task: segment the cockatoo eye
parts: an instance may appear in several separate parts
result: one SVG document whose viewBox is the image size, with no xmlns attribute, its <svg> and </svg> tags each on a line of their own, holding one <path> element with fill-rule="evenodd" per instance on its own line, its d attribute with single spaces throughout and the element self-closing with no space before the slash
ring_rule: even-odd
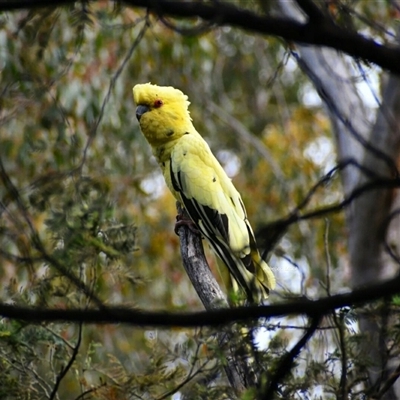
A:
<svg viewBox="0 0 400 400">
<path fill-rule="evenodd" d="M 163 101 L 160 99 L 158 99 L 154 101 L 154 107 L 157 108 L 161 107 L 163 105 Z"/>
</svg>

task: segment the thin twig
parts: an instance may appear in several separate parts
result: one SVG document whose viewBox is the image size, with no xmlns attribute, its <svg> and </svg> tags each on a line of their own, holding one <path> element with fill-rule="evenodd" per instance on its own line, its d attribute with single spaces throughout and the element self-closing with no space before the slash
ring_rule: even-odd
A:
<svg viewBox="0 0 400 400">
<path fill-rule="evenodd" d="M 321 319 L 322 315 L 318 315 L 312 316 L 310 326 L 302 337 L 290 351 L 284 356 L 282 358 L 276 371 L 274 375 L 270 380 L 269 384 L 266 391 L 260 396 L 264 400 L 270 400 L 274 398 L 274 393 L 278 390 L 278 385 L 291 370 L 293 364 L 295 360 L 303 348 L 311 338 L 317 329 Z"/>
<path fill-rule="evenodd" d="M 179 384 L 174 387 L 174 388 L 155 400 L 164 400 L 168 398 L 177 392 L 190 382 L 198 375 L 204 372 L 204 368 L 210 361 L 208 360 L 202 364 L 195 372 L 190 372 L 186 378 Z"/>
<path fill-rule="evenodd" d="M 347 354 L 345 338 L 344 320 L 345 316 L 342 312 L 339 318 L 335 312 L 332 312 L 332 316 L 337 329 L 339 334 L 339 341 L 341 357 L 341 373 L 339 385 L 340 393 L 339 399 L 344 400 L 348 399 L 347 380 Z"/>
<path fill-rule="evenodd" d="M 321 98 L 330 110 L 341 123 L 346 127 L 348 131 L 368 152 L 384 162 L 387 166 L 389 170 L 396 178 L 400 176 L 395 161 L 385 152 L 380 149 L 374 144 L 370 142 L 360 134 L 349 118 L 348 118 L 341 113 L 338 106 L 329 93 L 325 91 L 319 77 L 311 69 L 297 53 L 293 51 L 292 53 L 298 64 L 306 73 L 313 83 Z"/>
<path fill-rule="evenodd" d="M 362 195 L 373 190 L 386 188 L 388 189 L 400 187 L 400 178 L 393 179 L 382 177 L 361 165 L 352 159 L 342 161 L 321 178 L 317 182 L 308 192 L 300 204 L 285 217 L 275 221 L 271 222 L 257 230 L 256 238 L 262 241 L 264 249 L 262 255 L 263 259 L 267 258 L 269 253 L 287 230 L 289 226 L 301 220 L 307 220 L 321 217 L 341 211 Z M 349 166 L 357 166 L 370 180 L 364 184 L 355 188 L 340 202 L 329 206 L 321 207 L 305 213 L 301 214 L 301 211 L 305 208 L 319 188 L 328 184 L 338 171 L 342 171 Z"/>
<path fill-rule="evenodd" d="M 79 400 L 84 399 L 85 396 L 92 393 L 96 392 L 103 387 L 107 386 L 107 383 L 105 382 L 94 388 L 91 388 L 83 392 L 77 397 L 76 396 L 75 400 Z"/>
<path fill-rule="evenodd" d="M 332 318 L 336 328 L 339 333 L 339 342 L 341 358 L 341 374 L 339 386 L 340 390 L 340 400 L 347 400 L 347 354 L 345 341 L 344 320 L 344 316 L 341 312 L 339 319 L 334 309 L 332 312 Z M 326 291 L 328 296 L 332 295 L 331 294 L 330 275 L 331 267 L 331 259 L 329 249 L 329 242 L 328 238 L 329 230 L 329 220 L 326 220 L 326 226 L 324 236 L 324 243 L 326 262 Z"/>
<path fill-rule="evenodd" d="M 76 358 L 81 344 L 82 336 L 82 331 L 83 327 L 81 322 L 78 328 L 78 336 L 77 341 L 73 349 L 73 351 L 68 363 L 67 364 L 60 372 L 57 376 L 53 389 L 50 395 L 49 400 L 53 400 L 55 397 L 57 393 L 60 384 L 63 379 L 72 366 L 75 361 Z"/>
<path fill-rule="evenodd" d="M 111 79 L 109 85 L 106 96 L 104 98 L 101 106 L 99 115 L 93 125 L 84 149 L 82 159 L 77 169 L 80 171 L 85 163 L 90 146 L 96 136 L 98 128 L 104 116 L 105 109 L 111 97 L 112 90 L 114 89 L 117 80 L 123 71 L 129 60 L 132 57 L 133 53 L 140 43 L 149 25 L 148 22 L 148 12 L 144 24 L 138 35 L 132 44 L 122 62 Z"/>
<path fill-rule="evenodd" d="M 325 224 L 326 224 L 325 228 L 324 237 L 324 245 L 326 261 L 326 291 L 328 296 L 330 296 L 330 278 L 331 264 L 331 260 L 329 250 L 329 241 L 328 239 L 330 223 L 328 219 L 325 219 Z"/>
<path fill-rule="evenodd" d="M 391 388 L 393 387 L 393 386 L 400 376 L 400 363 L 397 367 L 384 383 L 382 385 L 379 391 L 375 394 L 371 394 L 371 399 L 378 399 L 382 398 L 385 393 Z"/>
</svg>

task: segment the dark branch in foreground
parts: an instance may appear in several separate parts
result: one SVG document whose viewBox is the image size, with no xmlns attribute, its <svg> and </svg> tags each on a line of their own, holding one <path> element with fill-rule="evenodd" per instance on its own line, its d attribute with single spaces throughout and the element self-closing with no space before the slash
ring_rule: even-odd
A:
<svg viewBox="0 0 400 400">
<path fill-rule="evenodd" d="M 283 379 L 291 370 L 294 362 L 297 357 L 301 351 L 306 345 L 313 335 L 318 327 L 321 317 L 316 315 L 311 321 L 310 325 L 306 332 L 301 338 L 287 354 L 282 358 L 274 375 L 270 381 L 269 385 L 263 398 L 266 400 L 268 399 L 272 399 L 274 394 L 278 388 L 278 385 Z"/>
<path fill-rule="evenodd" d="M 82 337 L 82 322 L 79 326 L 78 333 L 78 337 L 77 342 L 73 349 L 71 357 L 66 366 L 62 368 L 62 369 L 57 376 L 56 379 L 53 389 L 50 395 L 49 400 L 53 400 L 56 397 L 60 384 L 74 363 L 78 354 L 81 345 Z"/>
<path fill-rule="evenodd" d="M 255 320 L 261 318 L 266 318 L 290 315 L 307 315 L 311 317 L 318 315 L 325 315 L 335 309 L 347 306 L 354 306 L 372 302 L 379 299 L 388 298 L 396 294 L 400 294 L 400 276 L 381 283 L 354 290 L 348 293 L 336 295 L 315 300 L 310 300 L 303 297 L 294 299 L 287 303 L 265 306 L 253 306 L 233 308 L 226 308 L 210 311 L 205 311 L 186 313 L 175 313 L 162 311 L 156 312 L 150 312 L 120 307 L 108 307 L 100 310 L 64 309 L 50 309 L 27 307 L 19 307 L 0 303 L 0 315 L 6 318 L 22 320 L 33 323 L 65 321 L 98 324 L 124 324 L 143 327 L 162 327 L 169 328 L 173 326 L 180 327 L 221 326 L 234 322 Z"/>
<path fill-rule="evenodd" d="M 320 11 L 315 3 L 311 1 L 297 1 L 308 14 L 309 20 L 305 22 L 299 22 L 285 18 L 273 17 L 266 15 L 259 15 L 249 10 L 241 9 L 231 4 L 218 1 L 210 2 L 203 2 L 195 1 L 191 2 L 152 0 L 125 0 L 121 2 L 127 6 L 147 9 L 162 17 L 169 16 L 188 18 L 198 17 L 204 21 L 215 25 L 236 27 L 244 30 L 266 35 L 277 36 L 289 41 L 320 46 L 325 46 L 342 51 L 354 57 L 374 63 L 396 74 L 400 74 L 400 48 L 395 46 L 385 46 L 352 30 L 345 29 L 335 24 L 331 18 Z M 11 1 L 1 0 L 0 5 L 0 12 L 41 7 L 54 7 L 74 4 L 77 0 L 27 0 Z"/>
</svg>

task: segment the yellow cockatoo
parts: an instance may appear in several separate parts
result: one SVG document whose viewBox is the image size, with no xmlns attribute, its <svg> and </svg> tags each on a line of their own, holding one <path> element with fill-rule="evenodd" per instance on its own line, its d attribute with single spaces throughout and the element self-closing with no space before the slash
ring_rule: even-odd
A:
<svg viewBox="0 0 400 400">
<path fill-rule="evenodd" d="M 229 269 L 231 275 L 244 290 L 249 301 L 253 303 L 268 297 L 269 289 L 275 288 L 275 276 L 265 261 L 263 261 L 257 249 L 252 229 L 248 221 L 245 208 L 238 192 L 205 141 L 194 127 L 188 110 L 189 102 L 187 97 L 179 90 L 172 87 L 162 87 L 147 83 L 136 85 L 133 89 L 133 97 L 137 106 L 136 115 L 142 132 L 149 143 L 162 170 L 167 186 L 178 201 L 182 203 L 191 219 L 203 236 L 207 238 L 212 248 Z"/>
</svg>

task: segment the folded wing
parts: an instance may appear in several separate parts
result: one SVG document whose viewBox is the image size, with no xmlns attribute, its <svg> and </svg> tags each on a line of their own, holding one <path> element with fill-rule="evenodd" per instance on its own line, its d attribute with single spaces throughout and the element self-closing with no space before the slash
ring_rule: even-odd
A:
<svg viewBox="0 0 400 400">
<path fill-rule="evenodd" d="M 226 265 L 237 282 L 245 291 L 248 298 L 253 302 L 255 293 L 258 299 L 268 295 L 268 279 L 264 279 L 262 263 L 269 269 L 266 263 L 262 261 L 256 248 L 252 230 L 247 220 L 246 212 L 239 194 L 203 139 L 199 136 L 189 134 L 182 137 L 172 151 L 170 163 L 170 177 L 173 188 L 179 195 L 181 201 L 190 217 L 210 243 L 213 249 Z M 259 259 L 259 265 L 255 265 L 255 253 Z"/>
</svg>

